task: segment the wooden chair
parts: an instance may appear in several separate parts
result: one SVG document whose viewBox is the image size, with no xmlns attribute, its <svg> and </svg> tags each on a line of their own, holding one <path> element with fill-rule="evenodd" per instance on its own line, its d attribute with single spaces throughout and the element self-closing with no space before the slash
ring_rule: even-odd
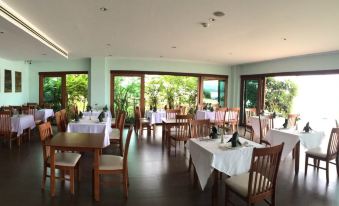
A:
<svg viewBox="0 0 339 206">
<path fill-rule="evenodd" d="M 57 126 L 58 132 L 66 132 L 66 129 L 64 121 L 63 123 L 62 115 L 60 111 L 59 111 L 55 113 L 55 117 Z"/>
<path fill-rule="evenodd" d="M 169 149 L 168 151 L 170 155 L 171 147 L 172 146 L 176 147 L 175 148 L 175 156 L 176 154 L 177 142 L 181 142 L 182 140 L 185 144 L 190 137 L 190 130 L 189 121 L 193 119 L 193 116 L 191 115 L 176 115 L 176 123 L 174 127 L 174 128 L 169 131 L 167 131 L 167 133 L 166 137 L 168 137 L 169 144 L 168 145 Z"/>
<path fill-rule="evenodd" d="M 99 164 L 98 169 L 95 169 L 94 174 L 94 188 L 100 195 L 100 175 L 109 174 L 121 174 L 123 177 L 123 183 L 122 181 L 123 186 L 124 196 L 127 200 L 128 194 L 129 179 L 128 174 L 128 157 L 130 141 L 133 129 L 133 126 L 130 126 L 127 136 L 123 156 L 109 155 L 101 155 L 99 158 Z"/>
<path fill-rule="evenodd" d="M 190 127 L 190 138 L 196 138 L 209 136 L 211 129 L 210 123 L 209 119 L 205 120 L 191 120 L 189 121 Z M 191 156 L 190 155 L 189 162 L 189 166 L 188 170 L 190 171 L 191 170 L 192 162 Z"/>
<path fill-rule="evenodd" d="M 299 114 L 288 114 L 288 126 L 291 127 L 295 127 L 296 125 L 297 119 L 299 118 Z"/>
<path fill-rule="evenodd" d="M 245 108 L 245 125 L 244 138 L 246 134 L 246 132 L 250 133 L 250 137 L 252 141 L 253 139 L 254 132 L 252 126 L 249 121 L 250 117 L 255 116 L 256 116 L 256 108 Z"/>
<path fill-rule="evenodd" d="M 331 132 L 331 134 L 329 142 L 327 148 L 319 147 L 311 149 L 307 151 L 306 150 L 305 165 L 305 177 L 307 174 L 307 170 L 308 166 L 313 166 L 319 169 L 317 170 L 322 169 L 326 170 L 326 176 L 327 184 L 329 181 L 329 164 L 333 164 L 336 165 L 337 173 L 338 177 L 339 175 L 339 159 L 338 155 L 339 141 L 339 128 L 333 128 Z M 324 168 L 319 166 L 320 162 L 320 161 L 324 161 L 326 163 L 326 167 Z M 314 165 L 309 164 L 308 161 L 309 158 L 313 158 L 315 161 L 314 160 Z M 336 164 L 330 161 L 334 159 L 336 159 Z"/>
<path fill-rule="evenodd" d="M 71 181 L 70 182 L 70 190 L 71 194 L 74 194 L 74 185 L 75 169 L 77 172 L 79 178 L 79 160 L 81 156 L 80 154 L 76 153 L 67 152 L 64 152 L 60 153 L 56 153 L 55 156 L 55 168 L 61 170 L 63 174 L 67 173 L 68 171 L 69 175 L 69 179 L 64 177 L 65 176 L 57 177 L 57 179 L 67 180 Z M 46 188 L 45 187 L 46 177 L 50 177 L 51 176 L 47 174 L 47 168 L 50 168 L 50 149 L 49 147 L 45 145 L 45 142 L 51 138 L 52 138 L 53 134 L 50 122 L 47 122 L 40 125 L 39 124 L 39 129 L 40 139 L 42 144 L 43 154 L 43 161 L 44 159 L 43 165 L 44 169 L 43 170 L 42 189 Z"/>
<path fill-rule="evenodd" d="M 166 112 L 166 119 L 176 119 L 176 115 L 179 115 L 181 113 L 180 109 L 167 109 Z"/>
<path fill-rule="evenodd" d="M 179 106 L 180 114 L 184 115 L 185 113 L 186 115 L 186 107 L 184 106 Z"/>
<path fill-rule="evenodd" d="M 225 123 L 228 127 L 229 128 L 231 129 L 232 133 L 238 130 L 239 119 L 240 109 L 241 108 L 228 108 L 227 110 Z"/>
<path fill-rule="evenodd" d="M 275 198 L 277 175 L 280 163 L 281 155 L 284 143 L 273 147 L 263 148 L 254 148 L 253 151 L 250 170 L 248 173 L 242 174 L 225 179 L 225 206 L 227 206 L 229 201 L 229 193 L 232 192 L 234 193 L 242 199 L 247 202 L 247 205 L 252 205 L 263 200 L 270 205 L 275 206 Z M 267 198 L 271 198 L 271 202 L 268 201 Z"/>
<path fill-rule="evenodd" d="M 117 124 L 117 128 L 112 128 L 112 131 L 110 135 L 110 143 L 114 145 L 118 145 L 119 146 L 120 156 L 124 155 L 123 154 L 123 129 L 124 129 L 126 113 L 125 112 L 121 112 L 119 118 L 119 122 Z"/>
<path fill-rule="evenodd" d="M 225 125 L 225 120 L 227 109 L 228 108 L 217 108 L 215 111 L 215 119 L 210 121 L 212 126 L 220 127 L 224 127 Z"/>
<path fill-rule="evenodd" d="M 204 104 L 198 104 L 197 106 L 197 110 L 203 110 L 204 106 Z"/>
<path fill-rule="evenodd" d="M 12 132 L 11 127 L 11 115 L 9 111 L 1 111 L 0 114 L 0 138 L 3 138 L 5 142 L 6 141 L 9 141 L 9 146 L 11 150 L 12 142 L 13 140 L 17 140 L 18 139 L 16 135 Z M 20 141 L 17 142 L 20 143 Z"/>
<path fill-rule="evenodd" d="M 122 112 L 123 111 L 119 110 L 116 112 L 115 118 L 115 122 L 113 123 L 112 121 L 111 128 L 117 128 L 118 126 L 117 127 L 119 120 L 120 116 Z"/>
<path fill-rule="evenodd" d="M 29 106 L 36 107 L 38 106 L 38 103 L 31 103 L 29 102 L 25 105 Z"/>
<path fill-rule="evenodd" d="M 264 144 L 268 146 L 270 146 L 271 145 L 267 139 L 266 141 L 266 136 L 268 131 L 272 129 L 273 129 L 273 118 L 272 120 L 267 118 L 262 118 L 260 114 L 259 115 L 259 128 L 260 136 L 259 142 L 260 144 Z"/>
<path fill-rule="evenodd" d="M 65 128 L 67 128 L 68 122 L 68 118 L 66 109 L 62 109 L 61 111 L 60 109 L 61 114 L 61 118 L 62 122 L 63 123 Z"/>
<path fill-rule="evenodd" d="M 146 118 L 143 118 L 141 115 L 141 111 L 139 107 L 135 107 L 134 116 L 135 114 L 135 129 L 136 133 L 138 136 L 142 136 L 144 128 L 148 129 L 147 130 L 147 135 L 149 135 L 152 129 L 153 131 L 153 136 L 155 136 L 155 126 L 154 124 L 152 128 L 151 122 Z"/>
</svg>

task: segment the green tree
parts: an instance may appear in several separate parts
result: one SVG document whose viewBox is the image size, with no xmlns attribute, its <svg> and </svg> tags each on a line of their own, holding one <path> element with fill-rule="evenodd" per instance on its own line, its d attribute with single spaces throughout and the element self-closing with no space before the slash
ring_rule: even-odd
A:
<svg viewBox="0 0 339 206">
<path fill-rule="evenodd" d="M 67 100 L 67 104 L 68 106 L 77 105 L 79 109 L 79 111 L 84 111 L 88 102 L 88 75 L 86 74 L 72 74 L 66 76 L 66 85 L 68 97 Z"/>
<path fill-rule="evenodd" d="M 56 112 L 57 111 L 61 109 L 61 78 L 50 77 L 46 77 L 43 81 L 43 90 L 44 102 L 53 104 L 53 108 Z"/>
<path fill-rule="evenodd" d="M 297 94 L 297 90 L 298 90 L 296 83 L 290 80 L 280 81 L 275 79 L 271 77 L 270 77 L 266 79 L 266 90 L 265 105 L 265 109 L 271 112 L 281 113 L 285 118 L 291 111 L 292 109 L 293 100 Z"/>
</svg>

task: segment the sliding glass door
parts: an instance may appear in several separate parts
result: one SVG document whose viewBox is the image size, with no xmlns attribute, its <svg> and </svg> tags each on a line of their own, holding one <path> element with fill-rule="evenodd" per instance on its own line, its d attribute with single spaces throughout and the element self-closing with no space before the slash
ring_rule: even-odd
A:
<svg viewBox="0 0 339 206">
<path fill-rule="evenodd" d="M 202 103 L 206 104 L 209 103 L 213 104 L 217 104 L 223 107 L 227 106 L 226 105 L 226 91 L 227 93 L 226 86 L 227 84 L 226 79 L 222 78 L 210 77 L 202 77 Z"/>
</svg>

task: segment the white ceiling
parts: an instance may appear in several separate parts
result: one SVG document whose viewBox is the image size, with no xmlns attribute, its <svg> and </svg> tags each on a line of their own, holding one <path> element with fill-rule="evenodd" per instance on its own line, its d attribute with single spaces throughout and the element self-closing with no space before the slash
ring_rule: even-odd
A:
<svg viewBox="0 0 339 206">
<path fill-rule="evenodd" d="M 178 59 L 209 62 L 221 64 L 238 64 L 315 53 L 339 50 L 339 0 L 333 0 L 322 1 L 316 0 L 282 0 L 278 1 L 256 0 L 131 0 L 30 0 L 2 0 L 10 6 L 69 52 L 70 58 L 79 58 L 97 56 L 108 56 L 148 58 L 157 58 Z M 4 34 L 0 36 L 0 56 L 12 59 L 34 59 L 32 60 L 63 58 L 41 43 L 9 25 L 5 20 L 0 20 L 0 31 L 5 30 Z M 226 15 L 220 18 L 214 16 L 216 20 L 207 28 L 203 28 L 199 23 L 206 22 L 212 17 L 214 11 L 223 11 Z M 107 7 L 107 12 L 101 12 L 99 7 Z M 178 47 L 173 50 L 172 46 Z"/>
</svg>

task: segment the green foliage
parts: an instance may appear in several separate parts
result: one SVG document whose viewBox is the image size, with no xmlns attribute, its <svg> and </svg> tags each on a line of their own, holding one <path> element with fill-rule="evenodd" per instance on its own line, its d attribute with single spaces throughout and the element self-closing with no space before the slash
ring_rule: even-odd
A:
<svg viewBox="0 0 339 206">
<path fill-rule="evenodd" d="M 61 78 L 50 77 L 46 77 L 43 81 L 43 90 L 44 102 L 46 103 L 50 103 L 54 105 L 53 108 L 56 111 L 61 109 Z"/>
<path fill-rule="evenodd" d="M 126 112 L 126 123 L 130 123 L 134 122 L 134 107 L 140 103 L 140 77 L 130 77 L 118 76 L 114 78 L 114 111 L 122 111 Z"/>
<path fill-rule="evenodd" d="M 294 82 L 290 80 L 280 81 L 276 80 L 270 77 L 266 79 L 266 92 L 265 105 L 265 109 L 271 112 L 281 113 L 284 117 L 288 117 L 286 116 L 291 112 L 293 100 L 297 94 L 297 86 Z"/>
<path fill-rule="evenodd" d="M 88 102 L 88 75 L 86 74 L 73 74 L 71 75 L 67 75 L 66 78 L 66 85 L 68 97 L 67 100 L 67 104 L 68 106 L 77 105 L 79 110 L 80 111 L 84 111 Z"/>
<path fill-rule="evenodd" d="M 247 81 L 245 87 L 246 85 L 245 97 L 246 101 L 245 104 L 245 108 L 255 108 L 257 105 L 257 99 L 258 85 L 258 81 L 256 80 L 249 80 Z"/>
</svg>

